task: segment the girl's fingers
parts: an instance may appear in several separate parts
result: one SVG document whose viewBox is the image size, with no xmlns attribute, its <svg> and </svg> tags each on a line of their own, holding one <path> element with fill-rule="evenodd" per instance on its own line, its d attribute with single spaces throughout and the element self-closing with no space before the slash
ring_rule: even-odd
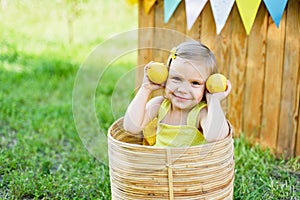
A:
<svg viewBox="0 0 300 200">
<path fill-rule="evenodd" d="M 230 81 L 228 79 L 227 81 L 227 87 L 225 93 L 226 96 L 231 92 L 232 86 Z"/>
</svg>

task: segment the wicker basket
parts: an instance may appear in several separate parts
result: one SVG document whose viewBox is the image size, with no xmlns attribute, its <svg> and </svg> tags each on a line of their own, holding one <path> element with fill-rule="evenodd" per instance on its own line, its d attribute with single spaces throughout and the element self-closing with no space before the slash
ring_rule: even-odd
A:
<svg viewBox="0 0 300 200">
<path fill-rule="evenodd" d="M 110 127 L 108 137 L 108 147 L 112 200 L 122 200 L 173 199 L 191 200 L 208 199 L 233 199 L 234 166 L 232 133 L 226 138 L 220 141 L 191 147 L 169 148 L 162 148 L 142 145 L 142 137 L 135 137 L 124 131 L 123 126 L 123 119 L 119 119 Z"/>
</svg>

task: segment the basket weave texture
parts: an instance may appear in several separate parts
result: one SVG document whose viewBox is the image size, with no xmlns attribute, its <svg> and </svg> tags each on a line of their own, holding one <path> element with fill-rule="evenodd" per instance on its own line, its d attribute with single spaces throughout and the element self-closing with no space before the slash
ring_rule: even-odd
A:
<svg viewBox="0 0 300 200">
<path fill-rule="evenodd" d="M 169 199 L 188 200 L 211 199 L 233 199 L 234 166 L 232 133 L 226 138 L 220 141 L 190 147 L 170 148 L 164 148 L 148 146 L 142 146 L 142 136 L 134 136 L 124 131 L 123 126 L 123 119 L 121 118 L 110 127 L 108 137 L 108 147 L 112 200 L 144 200 L 153 199 L 164 200 Z"/>
</svg>

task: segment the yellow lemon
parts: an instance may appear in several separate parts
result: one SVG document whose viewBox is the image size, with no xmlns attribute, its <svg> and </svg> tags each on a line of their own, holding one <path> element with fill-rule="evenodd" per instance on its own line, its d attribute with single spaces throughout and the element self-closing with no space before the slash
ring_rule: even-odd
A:
<svg viewBox="0 0 300 200">
<path fill-rule="evenodd" d="M 168 70 L 166 66 L 162 63 L 157 62 L 153 62 L 147 70 L 147 74 L 150 81 L 157 84 L 161 84 L 165 82 L 168 76 Z"/>
<path fill-rule="evenodd" d="M 226 89 L 227 83 L 226 85 L 227 80 L 225 76 L 219 73 L 217 73 L 212 75 L 207 79 L 206 84 L 206 86 L 207 90 L 211 93 L 224 92 Z"/>
</svg>

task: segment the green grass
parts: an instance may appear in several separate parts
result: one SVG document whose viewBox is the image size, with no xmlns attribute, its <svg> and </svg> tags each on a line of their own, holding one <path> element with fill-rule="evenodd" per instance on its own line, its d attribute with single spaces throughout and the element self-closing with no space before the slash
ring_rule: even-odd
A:
<svg viewBox="0 0 300 200">
<path fill-rule="evenodd" d="M 68 44 L 66 29 L 62 16 L 63 10 L 59 1 L 43 3 L 36 0 L 29 1 L 9 1 L 8 8 L 0 13 L 0 162 L 0 199 L 110 199 L 110 185 L 108 168 L 90 154 L 85 148 L 77 132 L 72 111 L 72 95 L 76 74 L 81 64 L 98 43 L 103 41 L 114 34 L 137 27 L 137 13 L 135 7 L 129 7 L 122 1 L 93 1 L 83 5 L 81 16 L 75 21 L 74 44 Z M 300 165 L 298 158 L 287 160 L 274 158 L 269 151 L 263 151 L 257 146 L 251 146 L 244 137 L 235 140 L 235 172 L 234 195 L 235 199 L 299 199 L 300 193 Z M 136 64 L 136 52 L 119 59 L 107 68 L 100 81 L 95 96 L 96 113 L 101 131 L 106 132 L 111 123 L 117 118 L 123 115 L 127 101 L 122 100 L 132 94 L 133 88 L 132 70 Z M 102 19 L 109 16 L 108 22 Z"/>
<path fill-rule="evenodd" d="M 235 199 L 299 199 L 300 195 L 300 167 L 299 158 L 295 158 L 287 160 L 282 159 L 277 159 L 271 154 L 269 150 L 264 151 L 257 145 L 252 146 L 242 134 L 241 137 L 235 140 L 235 174 L 234 193 Z"/>
</svg>

